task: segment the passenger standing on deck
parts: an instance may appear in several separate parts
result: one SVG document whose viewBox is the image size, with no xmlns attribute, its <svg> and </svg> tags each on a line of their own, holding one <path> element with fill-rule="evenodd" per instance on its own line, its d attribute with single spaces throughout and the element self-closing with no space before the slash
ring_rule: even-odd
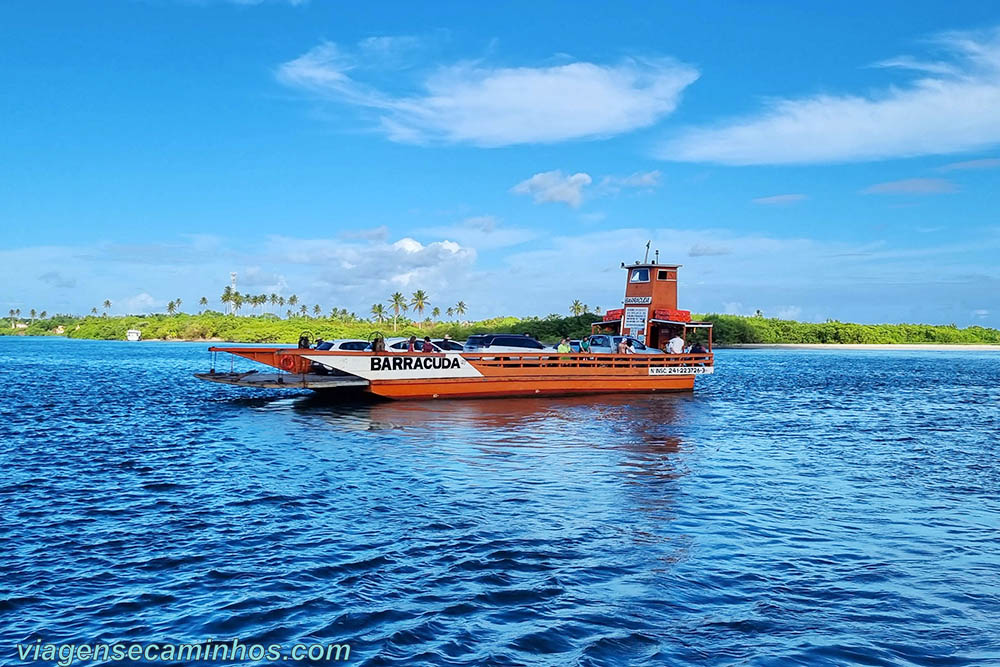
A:
<svg viewBox="0 0 1000 667">
<path fill-rule="evenodd" d="M 416 337 L 411 335 L 408 341 L 407 350 L 409 352 L 414 352 L 416 348 Z"/>
<path fill-rule="evenodd" d="M 618 348 L 618 354 L 634 354 L 635 351 L 630 342 L 628 338 L 624 337 L 619 341 Z"/>
<path fill-rule="evenodd" d="M 434 348 L 431 341 L 431 339 L 428 335 L 423 341 L 422 352 L 426 354 L 434 352 Z"/>
<path fill-rule="evenodd" d="M 385 352 L 385 339 L 381 336 L 376 336 L 373 341 L 372 346 L 372 350 L 376 353 L 380 353 Z"/>
<path fill-rule="evenodd" d="M 590 342 L 589 338 L 585 338 L 580 340 L 580 353 L 590 353 Z"/>
<path fill-rule="evenodd" d="M 684 351 L 684 341 L 679 335 L 675 334 L 675 336 L 669 340 L 667 352 L 671 354 L 682 354 Z"/>
<path fill-rule="evenodd" d="M 572 351 L 572 349 L 568 338 L 563 337 L 560 342 L 557 348 L 557 352 L 564 353 L 568 353 Z"/>
</svg>

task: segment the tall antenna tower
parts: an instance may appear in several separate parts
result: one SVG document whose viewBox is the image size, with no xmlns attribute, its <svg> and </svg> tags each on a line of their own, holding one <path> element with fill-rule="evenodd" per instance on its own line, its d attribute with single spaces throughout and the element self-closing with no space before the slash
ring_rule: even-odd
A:
<svg viewBox="0 0 1000 667">
<path fill-rule="evenodd" d="M 237 290 L 237 272 L 231 272 L 230 275 L 231 282 L 230 284 L 232 292 L 235 293 Z M 233 311 L 233 306 L 231 302 L 227 306 L 227 314 L 231 314 Z"/>
</svg>

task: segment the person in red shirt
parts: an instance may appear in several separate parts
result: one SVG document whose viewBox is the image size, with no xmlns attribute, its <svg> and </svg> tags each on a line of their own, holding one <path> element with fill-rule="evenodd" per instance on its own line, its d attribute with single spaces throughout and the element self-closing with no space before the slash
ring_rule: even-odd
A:
<svg viewBox="0 0 1000 667">
<path fill-rule="evenodd" d="M 434 352 L 434 348 L 431 342 L 431 338 L 429 336 L 424 338 L 422 349 L 422 352 L 426 354 Z"/>
</svg>

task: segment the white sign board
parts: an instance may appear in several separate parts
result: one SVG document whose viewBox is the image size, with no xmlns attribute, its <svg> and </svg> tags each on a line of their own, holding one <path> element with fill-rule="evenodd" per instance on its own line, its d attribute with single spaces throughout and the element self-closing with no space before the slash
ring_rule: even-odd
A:
<svg viewBox="0 0 1000 667">
<path fill-rule="evenodd" d="M 644 331 L 646 327 L 646 323 L 649 309 L 646 307 L 626 307 L 624 310 L 624 327 L 627 329 L 636 329 Z"/>
<path fill-rule="evenodd" d="M 671 366 L 667 367 L 649 367 L 649 375 L 668 375 L 711 374 L 714 372 L 714 368 L 710 366 Z"/>
</svg>

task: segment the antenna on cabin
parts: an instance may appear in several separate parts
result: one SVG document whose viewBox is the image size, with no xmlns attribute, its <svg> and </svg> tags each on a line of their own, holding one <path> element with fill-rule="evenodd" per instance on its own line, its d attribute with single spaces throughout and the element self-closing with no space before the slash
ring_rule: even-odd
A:
<svg viewBox="0 0 1000 667">
<path fill-rule="evenodd" d="M 643 263 L 648 263 L 648 256 L 650 248 L 651 242 L 649 239 L 645 245 L 646 250 L 644 258 Z"/>
<path fill-rule="evenodd" d="M 659 262 L 659 252 L 658 248 L 655 252 L 655 263 L 658 264 Z"/>
</svg>

